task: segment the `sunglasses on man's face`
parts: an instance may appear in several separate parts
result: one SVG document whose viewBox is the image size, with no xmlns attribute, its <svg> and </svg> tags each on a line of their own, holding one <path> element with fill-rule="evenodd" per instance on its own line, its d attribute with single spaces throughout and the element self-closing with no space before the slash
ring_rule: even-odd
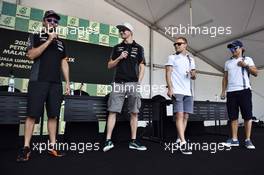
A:
<svg viewBox="0 0 264 175">
<path fill-rule="evenodd" d="M 182 44 L 186 44 L 184 43 L 178 42 L 173 44 L 175 45 L 173 46 L 181 46 Z"/>
<path fill-rule="evenodd" d="M 241 47 L 237 46 L 236 47 L 232 47 L 228 49 L 233 53 L 238 49 Z"/>
<path fill-rule="evenodd" d="M 127 29 L 121 29 L 120 28 L 119 33 L 124 33 L 126 31 L 130 31 Z"/>
<path fill-rule="evenodd" d="M 49 24 L 50 23 L 58 24 L 58 20 L 56 19 L 51 18 L 47 18 L 46 20 Z"/>
</svg>

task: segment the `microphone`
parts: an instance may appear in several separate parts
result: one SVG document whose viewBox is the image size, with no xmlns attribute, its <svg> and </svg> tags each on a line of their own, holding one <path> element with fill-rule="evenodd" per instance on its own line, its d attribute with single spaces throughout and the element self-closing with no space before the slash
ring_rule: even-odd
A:
<svg viewBox="0 0 264 175">
<path fill-rule="evenodd" d="M 49 33 L 54 33 L 55 32 L 56 34 L 56 28 L 53 27 L 49 29 Z M 57 39 L 57 35 L 54 39 L 53 37 L 53 41 L 54 43 Z"/>
<path fill-rule="evenodd" d="M 131 46 L 129 45 L 125 47 L 127 48 L 123 49 L 125 50 L 123 51 L 127 53 L 127 57 L 125 58 L 128 58 L 131 51 Z"/>
</svg>

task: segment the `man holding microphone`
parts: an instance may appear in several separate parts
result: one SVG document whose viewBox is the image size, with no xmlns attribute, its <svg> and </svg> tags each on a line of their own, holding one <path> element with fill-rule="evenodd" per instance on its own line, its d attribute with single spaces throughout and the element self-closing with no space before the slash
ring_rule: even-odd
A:
<svg viewBox="0 0 264 175">
<path fill-rule="evenodd" d="M 133 33 L 134 29 L 130 23 L 126 23 L 117 26 L 120 34 L 123 40 L 123 42 L 115 46 L 108 62 L 108 68 L 110 69 L 115 68 L 115 73 L 113 87 L 109 97 L 108 104 L 108 108 L 109 114 L 107 122 L 107 132 L 106 141 L 103 150 L 104 152 L 108 151 L 114 147 L 114 145 L 111 139 L 112 136 L 112 132 L 116 122 L 116 114 L 121 112 L 125 98 L 128 97 L 128 110 L 131 116 L 130 120 L 131 132 L 131 139 L 129 143 L 129 148 L 131 149 L 143 151 L 147 149 L 147 148 L 139 143 L 136 139 L 137 131 L 138 115 L 141 104 L 141 97 L 140 92 L 137 91 L 138 87 L 142 81 L 144 75 L 145 61 L 144 55 L 144 51 L 143 47 L 136 43 L 133 39 Z"/>
<path fill-rule="evenodd" d="M 252 111 L 252 96 L 250 82 L 249 78 L 250 74 L 257 77 L 258 71 L 254 63 L 252 58 L 244 56 L 245 49 L 242 42 L 237 40 L 227 45 L 227 48 L 232 52 L 232 57 L 228 59 L 225 63 L 225 70 L 223 79 L 222 84 L 222 88 L 221 99 L 225 99 L 227 96 L 227 106 L 228 116 L 231 122 L 231 138 L 226 141 L 226 142 L 222 144 L 229 147 L 234 146 L 239 146 L 238 133 L 238 125 L 239 109 L 241 112 L 243 120 L 244 118 L 245 132 L 246 137 L 244 144 L 247 149 L 256 149 L 250 139 L 251 135 L 252 119 L 253 116 Z"/>
<path fill-rule="evenodd" d="M 187 125 L 188 118 L 190 113 L 193 113 L 193 101 L 192 86 L 191 81 L 196 79 L 195 63 L 193 58 L 188 55 L 187 50 L 187 39 L 184 37 L 178 37 L 174 45 L 176 53 L 168 57 L 168 62 L 165 64 L 166 68 L 166 80 L 168 88 L 167 95 L 172 99 L 173 103 L 173 112 L 176 118 L 176 126 L 178 138 L 176 143 L 180 145 L 180 150 L 183 154 L 187 155 L 191 155 L 193 151 L 189 147 L 185 138 L 185 132 Z"/>
<path fill-rule="evenodd" d="M 58 14 L 51 10 L 45 12 L 43 19 L 44 30 L 37 34 L 30 34 L 28 41 L 27 56 L 30 60 L 34 60 L 29 80 L 28 89 L 28 105 L 27 109 L 28 117 L 26 118 L 24 132 L 24 146 L 19 152 L 17 159 L 18 162 L 24 162 L 29 160 L 31 151 L 30 148 L 30 142 L 34 129 L 35 121 L 42 116 L 43 118 L 44 107 L 44 103 L 46 107 L 48 118 L 48 127 L 50 143 L 48 152 L 51 156 L 58 157 L 64 156 L 59 150 L 55 150 L 57 125 L 57 119 L 60 115 L 61 102 L 63 97 L 62 94 L 61 73 L 63 73 L 66 84 L 66 94 L 69 94 L 70 90 L 69 79 L 69 69 L 64 42 L 58 38 L 56 31 L 60 17 Z"/>
</svg>

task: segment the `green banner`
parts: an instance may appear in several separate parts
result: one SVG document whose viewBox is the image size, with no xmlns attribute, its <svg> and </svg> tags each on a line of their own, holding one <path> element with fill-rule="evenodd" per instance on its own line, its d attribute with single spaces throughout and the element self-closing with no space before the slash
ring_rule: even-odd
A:
<svg viewBox="0 0 264 175">
<path fill-rule="evenodd" d="M 59 37 L 66 39 L 71 40 L 88 43 L 112 47 L 120 42 L 121 40 L 119 36 L 118 29 L 114 26 L 84 19 L 71 16 L 67 16 L 62 14 L 58 14 L 62 17 L 59 24 Z M 0 27 L 9 29 L 14 30 L 33 33 L 35 31 L 39 31 L 42 27 L 42 19 L 45 12 L 44 10 L 33 8 L 23 6 L 3 1 L 1 1 L 0 6 L 1 17 L 0 18 Z"/>
<path fill-rule="evenodd" d="M 90 20 L 59 14 L 61 18 L 58 29 L 60 37 L 66 39 L 81 42 L 112 47 L 117 44 L 121 42 L 119 35 L 118 29 L 114 26 L 93 21 L 88 21 Z M 32 33 L 36 31 L 40 31 L 42 27 L 42 21 L 45 11 L 40 9 L 33 8 L 15 4 L 3 1 L 0 1 L 0 28 L 4 28 L 6 29 Z M 84 83 L 86 88 L 85 88 L 88 93 L 93 96 L 105 96 L 108 92 L 108 85 L 90 84 Z M 21 80 L 26 82 L 27 82 L 26 78 Z"/>
</svg>

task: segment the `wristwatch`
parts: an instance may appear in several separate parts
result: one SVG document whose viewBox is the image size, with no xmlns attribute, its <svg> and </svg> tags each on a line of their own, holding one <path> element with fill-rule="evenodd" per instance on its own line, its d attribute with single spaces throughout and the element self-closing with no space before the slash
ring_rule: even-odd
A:
<svg viewBox="0 0 264 175">
<path fill-rule="evenodd" d="M 246 64 L 245 69 L 249 70 L 249 65 L 247 65 Z"/>
</svg>

